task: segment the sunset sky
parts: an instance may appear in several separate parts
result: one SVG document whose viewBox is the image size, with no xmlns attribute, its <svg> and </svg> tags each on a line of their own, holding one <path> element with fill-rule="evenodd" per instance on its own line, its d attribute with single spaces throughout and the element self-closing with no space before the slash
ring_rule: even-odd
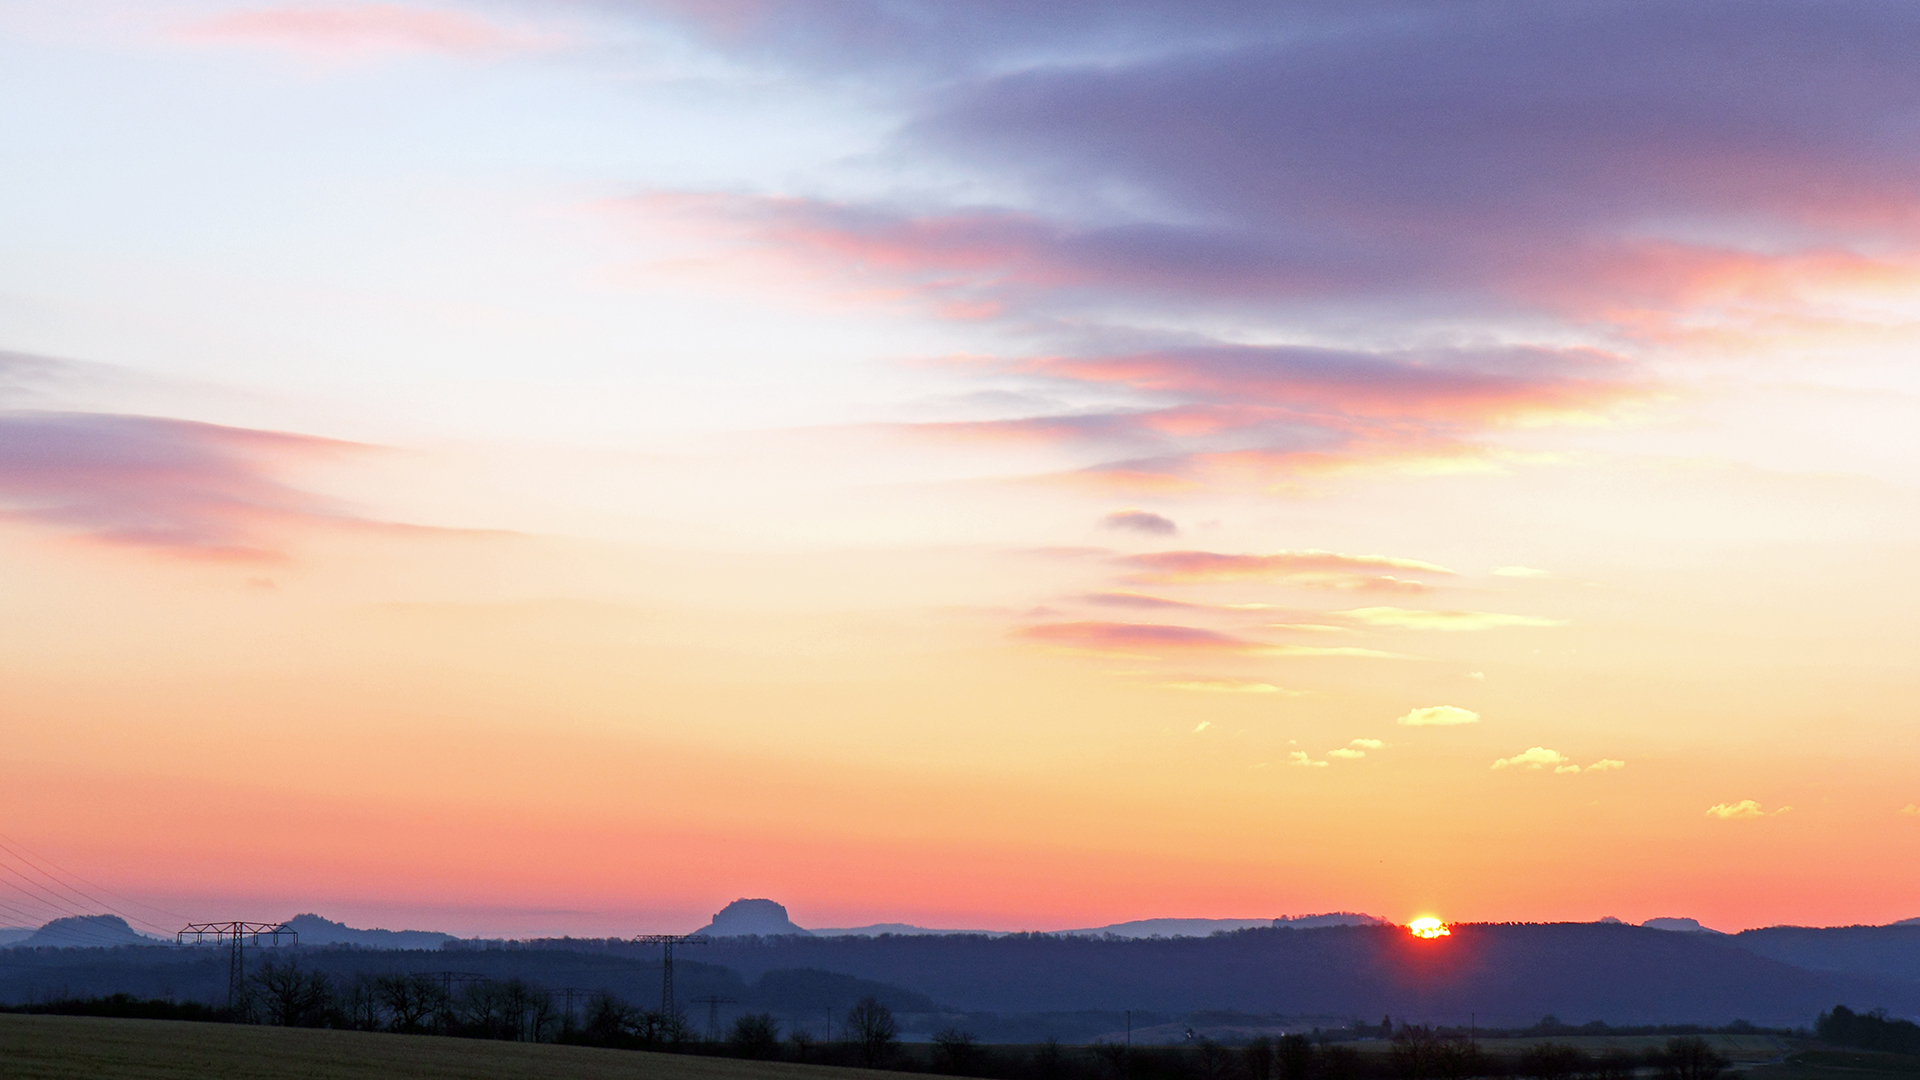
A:
<svg viewBox="0 0 1920 1080">
<path fill-rule="evenodd" d="M 738 896 L 777 898 L 800 924 L 1056 929 L 1159 916 L 1252 918 L 1340 910 L 1473 921 L 1693 917 L 1720 929 L 1920 917 L 1920 8 L 1908 3 L 1145 3 L 1134 0 L 572 0 L 313 4 L 0 0 L 0 837 L 90 883 L 142 928 L 313 911 L 351 923 L 489 935 L 683 933 Z M 0 926 L 70 911 L 0 888 Z"/>
</svg>

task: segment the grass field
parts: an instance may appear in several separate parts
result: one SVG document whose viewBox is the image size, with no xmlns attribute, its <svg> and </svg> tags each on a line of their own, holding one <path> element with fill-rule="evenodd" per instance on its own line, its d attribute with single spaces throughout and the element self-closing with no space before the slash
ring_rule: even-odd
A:
<svg viewBox="0 0 1920 1080">
<path fill-rule="evenodd" d="M 0 1078 L 7 1080 L 390 1080 L 741 1080 L 882 1080 L 902 1074 L 785 1063 L 771 1063 L 565 1046 L 351 1032 L 166 1021 L 0 1014 Z"/>
<path fill-rule="evenodd" d="M 1920 1080 L 1920 1057 L 1838 1050 L 1808 1050 L 1790 1054 L 1783 1063 L 1762 1066 L 1747 1073 L 1747 1080 Z"/>
<path fill-rule="evenodd" d="M 1637 1053 L 1652 1049 L 1663 1049 L 1671 1035 L 1589 1035 L 1567 1034 L 1518 1038 L 1477 1038 L 1476 1043 L 1483 1053 L 1511 1058 L 1540 1043 L 1568 1045 L 1597 1056 L 1611 1050 L 1624 1050 Z M 1737 1066 L 1777 1059 L 1792 1051 L 1797 1044 L 1793 1041 L 1769 1034 L 1707 1034 L 1700 1037 Z M 1389 1040 L 1379 1039 L 1343 1043 L 1362 1053 L 1383 1055 L 1391 1052 L 1393 1044 Z"/>
<path fill-rule="evenodd" d="M 1504 1056 L 1512 1056 L 1542 1042 L 1570 1045 L 1594 1055 L 1618 1048 L 1632 1052 L 1664 1048 L 1670 1036 L 1660 1035 L 1557 1035 L 1526 1038 L 1502 1039 L 1479 1039 L 1478 1044 L 1483 1051 Z M 1736 1064 L 1765 1061 L 1781 1057 L 1793 1048 L 1793 1042 L 1770 1034 L 1710 1034 L 1701 1036 L 1709 1045 Z"/>
</svg>

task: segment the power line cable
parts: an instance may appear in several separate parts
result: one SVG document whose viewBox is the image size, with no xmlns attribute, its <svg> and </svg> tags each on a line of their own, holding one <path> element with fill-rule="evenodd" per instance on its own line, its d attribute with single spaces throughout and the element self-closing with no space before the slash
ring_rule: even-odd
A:
<svg viewBox="0 0 1920 1080">
<path fill-rule="evenodd" d="M 0 850 L 10 854 L 69 893 L 121 917 L 131 923 L 139 923 L 166 933 L 161 925 L 150 920 L 134 916 L 60 880 L 60 875 L 80 881 L 102 892 L 118 895 L 62 868 L 41 856 L 37 856 L 9 837 L 0 833 Z M 174 914 L 124 897 L 119 898 L 168 916 Z"/>
</svg>

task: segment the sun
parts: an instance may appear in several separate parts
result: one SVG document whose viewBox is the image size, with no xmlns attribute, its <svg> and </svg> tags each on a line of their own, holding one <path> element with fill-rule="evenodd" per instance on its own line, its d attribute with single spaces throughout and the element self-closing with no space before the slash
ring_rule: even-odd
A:
<svg viewBox="0 0 1920 1080">
<path fill-rule="evenodd" d="M 1449 927 L 1439 918 L 1430 916 L 1424 916 L 1412 920 L 1408 925 L 1409 931 L 1416 937 L 1430 939 L 1449 936 L 1451 932 Z"/>
</svg>

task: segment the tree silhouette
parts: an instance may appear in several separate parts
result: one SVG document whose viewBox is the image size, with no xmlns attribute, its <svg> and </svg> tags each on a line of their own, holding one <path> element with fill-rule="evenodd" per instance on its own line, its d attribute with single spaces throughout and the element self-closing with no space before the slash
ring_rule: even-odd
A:
<svg viewBox="0 0 1920 1080">
<path fill-rule="evenodd" d="M 770 1057 L 777 1053 L 779 1042 L 778 1025 L 772 1015 L 766 1013 L 745 1014 L 736 1018 L 729 1041 L 732 1052 L 739 1056 L 756 1059 Z"/>
<path fill-rule="evenodd" d="M 1718 1053 L 1702 1038 L 1694 1036 L 1672 1038 L 1667 1042 L 1665 1058 L 1661 1069 L 1664 1080 L 1717 1080 L 1729 1065 L 1728 1059 Z"/>
<path fill-rule="evenodd" d="M 870 995 L 861 999 L 848 1013 L 845 1020 L 845 1029 L 849 1042 L 855 1046 L 864 1065 L 869 1068 L 876 1068 L 890 1054 L 898 1035 L 898 1027 L 891 1010 Z"/>
</svg>

